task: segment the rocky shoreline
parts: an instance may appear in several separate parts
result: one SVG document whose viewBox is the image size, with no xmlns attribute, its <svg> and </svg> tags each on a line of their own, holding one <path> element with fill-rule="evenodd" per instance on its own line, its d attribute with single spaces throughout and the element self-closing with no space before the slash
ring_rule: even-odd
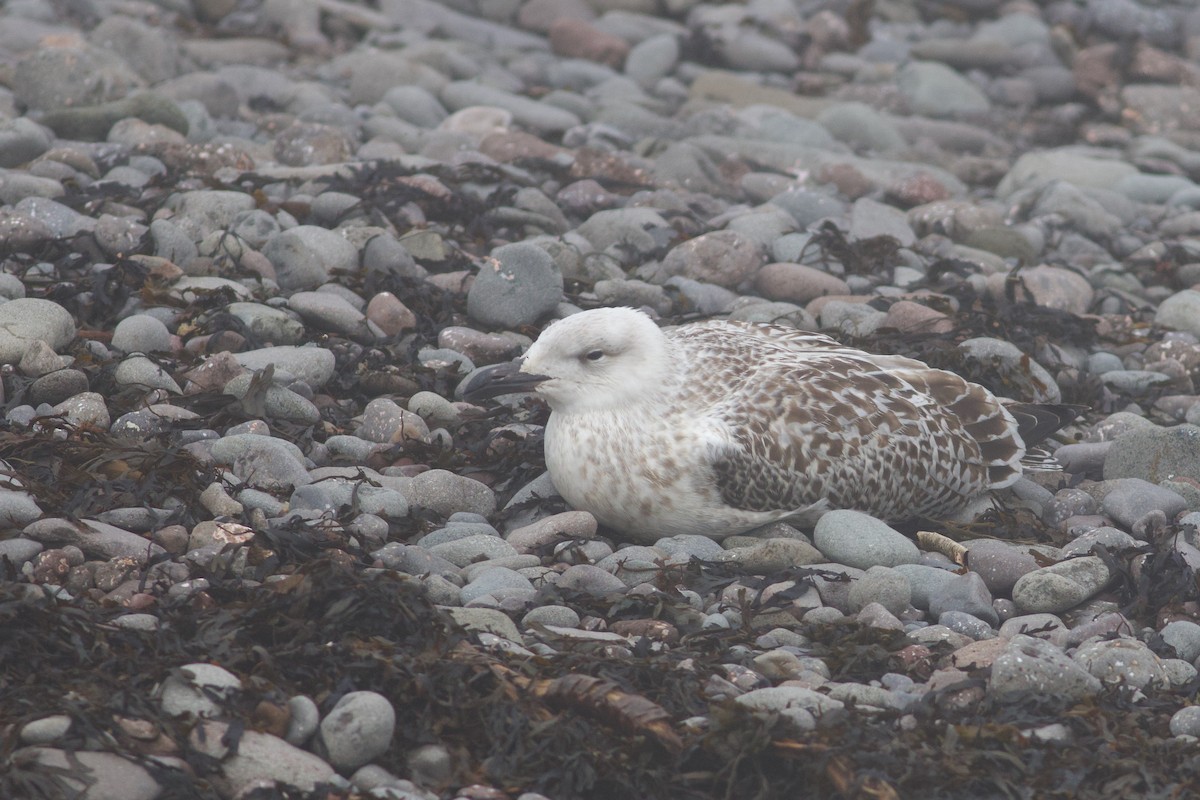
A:
<svg viewBox="0 0 1200 800">
<path fill-rule="evenodd" d="M 4 364 L 0 564 L 0 795 L 16 798 L 256 798 L 260 797 L 545 798 L 1181 796 L 1197 790 L 1200 541 L 1200 13 L 1187 2 L 977 0 L 705 4 L 684 0 L 489 0 L 52 2 L 24 0 L 0 8 L 0 363 Z M 1064 472 L 1031 474 L 963 520 L 896 528 L 855 511 L 830 512 L 810 532 L 779 524 L 719 542 L 691 535 L 627 543 L 557 498 L 541 457 L 546 408 L 528 398 L 472 406 L 460 392 L 476 369 L 517 357 L 551 318 L 603 304 L 641 307 L 670 323 L 715 316 L 818 329 L 859 348 L 920 358 L 1023 401 L 1080 403 L 1090 409 L 1055 445 Z"/>
</svg>

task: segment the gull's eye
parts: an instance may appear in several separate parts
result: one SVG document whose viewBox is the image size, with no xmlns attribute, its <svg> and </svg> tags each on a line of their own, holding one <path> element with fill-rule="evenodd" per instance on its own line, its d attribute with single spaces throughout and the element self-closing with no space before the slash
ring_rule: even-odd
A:
<svg viewBox="0 0 1200 800">
<path fill-rule="evenodd" d="M 604 356 L 604 351 L 597 349 L 589 351 L 584 355 L 586 359 L 593 362 L 601 360 Z"/>
</svg>

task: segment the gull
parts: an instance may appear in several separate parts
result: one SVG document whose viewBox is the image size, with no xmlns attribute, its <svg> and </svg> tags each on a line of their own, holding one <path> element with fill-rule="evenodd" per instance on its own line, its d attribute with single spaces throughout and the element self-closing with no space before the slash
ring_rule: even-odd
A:
<svg viewBox="0 0 1200 800">
<path fill-rule="evenodd" d="M 1029 448 L 1078 416 L 1076 406 L 1022 404 L 999 398 L 981 386 L 908 357 L 870 354 L 823 335 L 776 325 L 714 320 L 661 329 L 645 314 L 630 308 L 600 308 L 574 314 L 548 325 L 521 361 L 485 369 L 469 382 L 464 394 L 473 398 L 534 390 L 551 408 L 544 441 L 546 464 L 555 488 L 572 507 L 592 513 L 599 522 L 644 542 L 679 534 L 700 534 L 719 540 L 781 519 L 807 528 L 829 509 L 855 509 L 889 522 L 951 515 L 992 490 L 1011 486 L 1027 467 L 1044 467 L 1047 459 Z"/>
</svg>

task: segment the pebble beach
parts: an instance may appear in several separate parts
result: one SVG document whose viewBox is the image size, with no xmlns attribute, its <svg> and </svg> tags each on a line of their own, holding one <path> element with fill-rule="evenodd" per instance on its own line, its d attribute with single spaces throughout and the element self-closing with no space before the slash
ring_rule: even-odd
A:
<svg viewBox="0 0 1200 800">
<path fill-rule="evenodd" d="M 933 798 L 1189 796 L 1200 791 L 1200 588 L 1200 10 L 1184 0 L 756 0 L 718 5 L 684 0 L 99 0 L 13 0 L 0 10 L 0 796 L 20 800 L 331 798 L 522 800 L 822 797 Z M 919 358 L 1021 402 L 1077 404 L 1086 410 L 1049 445 L 1062 470 L 1030 473 L 959 518 L 898 527 L 850 509 L 826 513 L 811 530 L 777 523 L 718 542 L 698 535 L 624 537 L 558 498 L 541 454 L 547 407 L 528 395 L 467 403 L 461 391 L 479 369 L 519 357 L 551 320 L 598 306 L 634 306 L 667 324 L 721 317 L 819 331 L 858 348 Z"/>
</svg>

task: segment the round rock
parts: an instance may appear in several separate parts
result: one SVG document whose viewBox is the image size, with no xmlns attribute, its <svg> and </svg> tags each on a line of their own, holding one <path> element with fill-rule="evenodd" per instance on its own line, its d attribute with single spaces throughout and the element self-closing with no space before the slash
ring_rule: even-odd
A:
<svg viewBox="0 0 1200 800">
<path fill-rule="evenodd" d="M 386 751 L 391 742 L 395 727 L 395 711 L 390 702 L 382 695 L 369 691 L 358 691 L 345 694 L 320 724 L 319 733 L 323 751 L 329 762 L 342 773 L 348 773 L 372 760 Z"/>
<path fill-rule="evenodd" d="M 1079 664 L 1067 657 L 1059 647 L 1047 641 L 1029 636 L 1018 635 L 1010 639 L 1003 652 L 993 660 L 989 684 L 992 695 L 1002 702 L 1011 701 L 1018 702 L 1033 696 L 1070 702 L 1079 700 L 1100 691 L 1101 682 Z"/>
<path fill-rule="evenodd" d="M 488 326 L 508 329 L 534 324 L 554 310 L 562 298 L 563 278 L 555 262 L 545 250 L 533 244 L 520 242 L 497 247 L 482 265 L 468 293 L 468 312 L 472 318 Z"/>
<path fill-rule="evenodd" d="M 74 339 L 76 330 L 73 318 L 66 309 L 54 302 L 37 298 L 19 298 L 3 303 L 0 307 L 0 363 L 17 364 L 31 345 L 38 340 L 43 341 L 56 351 L 64 347 Z"/>
<path fill-rule="evenodd" d="M 762 265 L 763 257 L 761 249 L 752 239 L 739 233 L 725 230 L 706 233 L 684 242 L 673 248 L 663 260 L 663 270 L 666 275 L 679 275 L 699 281 L 726 287 L 734 287 L 751 276 Z"/>
<path fill-rule="evenodd" d="M 276 235 L 263 249 L 263 253 L 276 269 L 278 283 L 282 289 L 289 290 L 313 289 L 327 282 L 338 273 L 349 273 L 358 268 L 358 252 L 354 245 L 337 233 L 315 226 L 298 226 Z"/>
<path fill-rule="evenodd" d="M 166 325 L 158 318 L 145 314 L 137 314 L 121 320 L 115 328 L 111 342 L 113 347 L 127 353 L 140 352 L 169 351 L 171 347 L 171 335 Z"/>
</svg>

